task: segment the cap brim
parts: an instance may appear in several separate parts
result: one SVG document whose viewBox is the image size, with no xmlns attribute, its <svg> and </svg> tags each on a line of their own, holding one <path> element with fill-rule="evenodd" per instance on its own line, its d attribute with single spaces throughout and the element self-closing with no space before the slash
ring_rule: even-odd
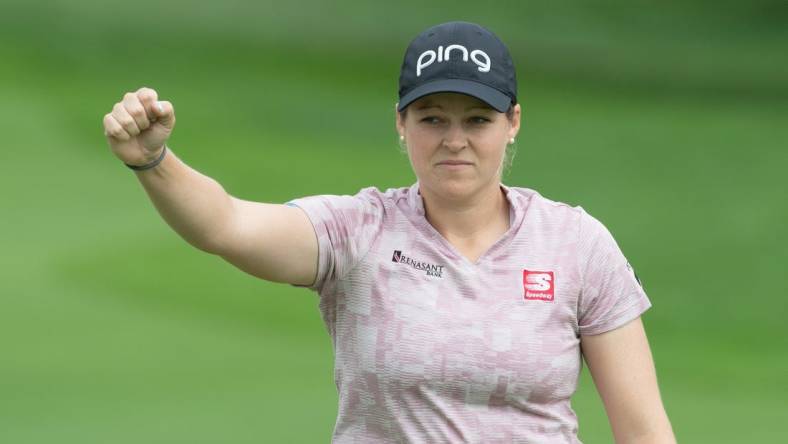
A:
<svg viewBox="0 0 788 444">
<path fill-rule="evenodd" d="M 406 94 L 400 100 L 398 106 L 398 111 L 401 111 L 411 103 L 420 98 L 430 94 L 442 92 L 452 92 L 464 94 L 477 98 L 485 102 L 500 112 L 506 112 L 510 107 L 512 100 L 509 96 L 496 89 L 481 83 L 463 79 L 442 79 L 419 86 Z"/>
</svg>

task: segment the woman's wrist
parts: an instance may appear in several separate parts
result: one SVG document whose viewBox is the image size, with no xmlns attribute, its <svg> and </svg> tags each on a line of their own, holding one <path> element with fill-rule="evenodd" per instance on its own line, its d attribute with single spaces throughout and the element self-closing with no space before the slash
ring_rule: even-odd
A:
<svg viewBox="0 0 788 444">
<path fill-rule="evenodd" d="M 160 154 L 152 161 L 146 164 L 142 165 L 132 165 L 124 163 L 127 167 L 133 170 L 138 171 L 142 171 L 146 170 L 151 169 L 159 165 L 166 155 L 167 149 L 166 145 L 163 145 Z"/>
</svg>

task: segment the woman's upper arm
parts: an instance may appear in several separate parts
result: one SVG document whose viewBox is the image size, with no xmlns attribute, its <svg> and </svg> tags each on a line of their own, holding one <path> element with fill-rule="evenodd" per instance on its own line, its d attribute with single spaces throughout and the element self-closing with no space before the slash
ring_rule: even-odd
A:
<svg viewBox="0 0 788 444">
<path fill-rule="evenodd" d="M 317 271 L 318 249 L 317 237 L 311 222 L 304 211 L 299 208 L 287 205 L 252 202 L 233 197 L 234 208 L 232 220 L 216 241 L 215 253 L 245 272 L 270 281 L 309 286 L 314 282 Z"/>
<path fill-rule="evenodd" d="M 652 443 L 675 443 L 675 439 L 660 396 L 653 359 L 640 316 L 621 327 L 596 335 L 581 335 L 581 348 L 593 379 L 604 405 L 617 443 L 645 442 Z"/>
</svg>

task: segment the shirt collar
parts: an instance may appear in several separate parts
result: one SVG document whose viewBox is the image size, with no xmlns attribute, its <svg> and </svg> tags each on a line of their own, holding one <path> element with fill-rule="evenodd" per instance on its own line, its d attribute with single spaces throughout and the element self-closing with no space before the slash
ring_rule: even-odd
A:
<svg viewBox="0 0 788 444">
<path fill-rule="evenodd" d="M 500 188 L 504 190 L 507 199 L 510 205 L 510 226 L 513 226 L 519 222 L 522 218 L 523 208 L 523 204 L 518 193 L 502 183 L 499 183 Z M 409 204 L 415 213 L 421 216 L 425 215 L 423 199 L 419 191 L 419 182 L 417 181 L 412 185 L 410 187 L 408 193 Z"/>
</svg>

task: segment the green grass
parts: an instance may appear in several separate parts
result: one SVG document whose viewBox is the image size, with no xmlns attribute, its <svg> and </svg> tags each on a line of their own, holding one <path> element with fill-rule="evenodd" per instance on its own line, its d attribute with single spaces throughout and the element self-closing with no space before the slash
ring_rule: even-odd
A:
<svg viewBox="0 0 788 444">
<path fill-rule="evenodd" d="M 272 9 L 250 1 L 185 7 L 186 3 L 147 4 L 144 15 L 121 3 L 109 9 L 85 0 L 55 6 L 15 0 L 0 8 L 0 91 L 2 216 L 0 224 L 0 314 L 0 443 L 260 442 L 328 442 L 336 414 L 331 345 L 318 313 L 316 296 L 306 290 L 263 282 L 185 244 L 158 216 L 134 176 L 111 155 L 101 132 L 101 118 L 126 91 L 149 85 L 175 104 L 178 122 L 170 145 L 185 162 L 220 181 L 235 196 L 274 203 L 318 193 L 353 193 L 365 186 L 408 186 L 414 179 L 406 158 L 398 152 L 393 116 L 399 62 L 406 41 L 424 26 L 450 19 L 439 5 L 423 6 L 417 18 L 398 7 L 349 2 L 338 9 L 357 12 L 330 21 L 318 5 L 280 4 Z M 524 118 L 515 163 L 505 182 L 536 189 L 549 198 L 583 206 L 609 227 L 642 279 L 654 305 L 644 318 L 656 362 L 663 399 L 680 442 L 727 443 L 780 441 L 779 421 L 788 407 L 782 381 L 788 369 L 784 264 L 788 262 L 784 225 L 788 212 L 784 121 L 788 121 L 784 26 L 778 26 L 785 10 L 767 1 L 710 9 L 697 0 L 657 11 L 600 1 L 594 9 L 577 3 L 509 2 L 499 11 L 463 3 L 466 18 L 490 25 L 509 42 L 518 65 Z M 610 428 L 586 368 L 573 404 L 579 416 L 581 440 L 588 443 L 612 442 Z"/>
</svg>

